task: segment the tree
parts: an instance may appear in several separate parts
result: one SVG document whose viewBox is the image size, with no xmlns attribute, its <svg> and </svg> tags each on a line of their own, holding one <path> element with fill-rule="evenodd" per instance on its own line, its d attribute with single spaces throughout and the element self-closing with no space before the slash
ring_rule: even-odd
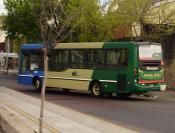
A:
<svg viewBox="0 0 175 133">
<path fill-rule="evenodd" d="M 6 16 L 5 15 L 1 15 L 0 18 L 0 30 L 3 30 L 3 24 Z"/>
<path fill-rule="evenodd" d="M 99 33 L 99 26 L 98 26 L 102 18 L 102 13 L 100 9 L 100 6 L 98 0 L 68 0 L 68 4 L 66 7 L 66 11 L 71 12 L 77 8 L 81 9 L 80 10 L 79 18 L 78 16 L 77 19 L 75 23 L 77 23 L 77 26 L 73 32 L 72 30 L 72 37 L 71 35 L 68 41 L 81 42 L 86 42 L 99 41 L 98 35 Z M 73 22 L 72 27 L 74 24 Z"/>
<path fill-rule="evenodd" d="M 167 34 L 171 34 L 174 30 L 173 26 L 167 26 L 169 27 L 168 29 L 166 25 L 170 24 L 170 25 L 174 23 L 175 11 L 174 5 L 173 4 L 169 2 L 165 2 L 154 0 L 125 0 L 112 0 L 108 5 L 108 9 L 104 17 L 105 17 L 105 25 L 109 24 L 108 25 L 108 28 L 104 28 L 105 30 L 110 29 L 108 33 L 114 38 L 117 38 L 122 35 L 131 38 L 134 33 L 136 37 L 142 36 L 140 37 L 144 40 L 157 40 L 162 38 L 162 31 Z M 155 25 L 152 27 L 152 31 L 157 31 L 156 34 L 152 35 L 152 33 L 154 33 L 149 31 L 148 35 L 148 29 L 149 30 L 148 25 Z M 137 32 L 139 27 L 141 32 Z M 165 25 L 166 28 L 162 28 L 163 26 L 161 25 Z M 117 31 L 117 36 L 113 36 L 115 35 Z M 138 38 L 134 38 L 132 39 L 136 39 Z M 113 33 L 110 32 L 113 31 Z"/>
<path fill-rule="evenodd" d="M 145 37 L 147 38 L 155 36 L 155 32 L 157 36 L 161 36 L 166 34 L 170 34 L 173 33 L 174 29 L 172 25 L 175 22 L 173 22 L 175 15 L 174 16 L 175 10 L 173 3 L 169 2 L 159 2 L 157 3 L 152 5 L 148 11 L 146 12 L 145 16 L 144 27 L 145 25 L 144 30 L 146 34 L 145 34 L 146 36 Z M 160 42 L 163 42 L 162 38 Z M 150 34 L 151 36 L 148 35 Z"/>
<path fill-rule="evenodd" d="M 145 17 L 148 10 L 150 9 L 154 2 L 154 0 L 131 0 L 123 0 L 125 1 L 118 0 L 114 0 L 109 4 L 108 13 L 107 11 L 107 16 L 113 20 L 116 26 L 116 29 L 119 25 L 119 29 L 122 25 L 122 27 L 126 27 L 127 30 L 129 27 L 131 32 L 131 27 L 133 27 L 136 32 L 136 27 L 132 24 L 136 22 L 140 24 L 141 28 L 141 36 L 143 36 L 143 26 L 145 21 Z M 126 34 L 128 34 L 128 31 L 126 31 Z M 140 35 L 135 35 L 138 36 Z"/>
<path fill-rule="evenodd" d="M 8 35 L 12 40 L 14 39 L 27 38 L 25 39 L 29 42 L 37 42 L 41 40 L 39 34 L 39 29 L 35 22 L 36 18 L 37 17 L 33 14 L 31 6 L 33 6 L 30 4 L 32 4 L 30 0 L 23 0 L 25 1 L 17 0 L 4 0 L 5 7 L 7 11 L 7 16 L 4 22 L 4 24 L 3 29 L 7 31 Z"/>
<path fill-rule="evenodd" d="M 48 57 L 47 57 L 49 49 L 54 47 L 55 45 L 56 44 L 60 42 L 66 38 L 70 32 L 68 31 L 72 31 L 76 26 L 75 22 L 73 27 L 71 25 L 78 15 L 79 9 L 79 8 L 72 10 L 71 12 L 65 11 L 66 7 L 66 5 L 65 1 L 51 0 L 45 0 L 39 1 L 41 0 L 34 0 L 36 1 L 32 1 L 32 10 L 33 12 L 36 17 L 36 23 L 38 26 L 40 31 L 40 35 L 42 42 L 42 43 L 44 46 L 43 50 L 44 62 L 44 76 L 42 85 L 41 96 L 41 102 L 40 119 L 40 123 L 39 132 L 42 133 L 43 118 L 44 112 L 44 111 L 45 91 L 47 79 L 48 63 Z"/>
<path fill-rule="evenodd" d="M 22 0 L 24 1 L 18 0 L 5 0 L 4 2 L 7 10 L 8 10 L 7 18 L 6 18 L 4 27 L 7 31 L 9 36 L 13 39 L 24 37 L 30 42 L 42 42 L 43 46 L 44 66 L 44 76 L 42 84 L 41 97 L 40 123 L 40 125 L 39 132 L 42 133 L 43 118 L 44 112 L 45 89 L 46 85 L 47 75 L 48 66 L 47 57 L 49 49 L 54 47 L 56 43 L 58 43 L 62 41 L 69 36 L 71 30 L 72 32 L 76 26 L 76 20 L 74 23 L 74 25 L 72 25 L 73 21 L 77 19 L 78 13 L 80 12 L 79 9 L 80 8 L 72 9 L 71 12 L 65 11 L 67 5 L 68 7 L 69 5 L 70 4 L 63 0 Z"/>
</svg>

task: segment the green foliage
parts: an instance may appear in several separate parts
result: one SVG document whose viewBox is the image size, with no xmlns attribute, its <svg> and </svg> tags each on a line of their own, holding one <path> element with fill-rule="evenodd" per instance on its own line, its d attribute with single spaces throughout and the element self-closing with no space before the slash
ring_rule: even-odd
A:
<svg viewBox="0 0 175 133">
<path fill-rule="evenodd" d="M 114 0 L 110 2 L 108 6 L 108 10 L 102 9 L 102 7 L 99 3 L 99 0 L 62 0 L 58 2 L 58 0 L 43 0 L 45 1 L 37 0 L 4 0 L 6 8 L 8 12 L 7 16 L 4 22 L 4 29 L 7 30 L 10 37 L 18 40 L 25 37 L 28 42 L 37 42 L 42 40 L 45 38 L 44 43 L 50 40 L 53 41 L 49 38 L 55 38 L 54 35 L 57 35 L 57 42 L 79 42 L 102 41 L 109 41 L 119 39 L 119 34 L 123 34 L 123 37 L 131 37 L 131 27 L 134 22 L 138 22 L 143 26 L 146 22 L 146 17 L 145 17 L 155 1 L 156 0 Z M 143 33 L 144 29 L 142 26 L 142 36 L 147 39 L 157 38 L 156 34 L 152 36 Z M 167 27 L 169 28 L 163 29 L 168 35 L 174 32 L 174 27 Z M 159 31 L 159 28 L 154 28 L 154 31 Z M 48 24 L 49 21 L 52 24 Z M 162 33 L 161 31 L 156 33 Z"/>
<path fill-rule="evenodd" d="M 79 10 L 79 17 L 77 17 L 77 20 L 71 25 L 74 26 L 75 24 L 77 25 L 75 29 L 70 36 L 68 41 L 79 42 L 85 42 L 96 41 L 100 41 L 100 38 L 98 38 L 99 34 L 100 34 L 99 29 L 100 29 L 99 25 L 101 21 L 102 17 L 102 14 L 100 10 L 100 6 L 97 0 L 69 0 L 67 1 L 66 10 L 68 12 L 72 12 L 76 9 L 78 8 Z"/>
<path fill-rule="evenodd" d="M 39 29 L 36 24 L 36 22 L 35 24 L 36 18 L 33 13 L 32 8 L 32 3 L 28 0 L 20 1 L 22 0 L 4 0 L 4 2 L 6 9 L 8 12 L 7 17 L 4 24 L 4 29 L 7 30 L 9 37 L 13 39 L 18 38 L 19 38 L 22 36 L 27 38 L 28 42 L 40 41 L 39 34 Z"/>
<path fill-rule="evenodd" d="M 7 16 L 4 15 L 0 16 L 0 30 L 3 30 L 3 27 L 4 21 L 6 17 Z"/>
</svg>

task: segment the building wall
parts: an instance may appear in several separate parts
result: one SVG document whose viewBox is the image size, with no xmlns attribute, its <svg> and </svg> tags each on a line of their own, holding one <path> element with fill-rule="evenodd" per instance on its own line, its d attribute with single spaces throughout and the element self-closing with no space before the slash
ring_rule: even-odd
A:
<svg viewBox="0 0 175 133">
<path fill-rule="evenodd" d="M 175 0 L 164 0 L 160 2 L 157 2 L 154 6 L 153 5 L 147 13 L 147 16 L 146 14 L 145 19 L 146 23 L 157 24 L 175 24 Z"/>
<path fill-rule="evenodd" d="M 5 50 L 5 39 L 6 35 L 4 31 L 0 30 L 0 52 L 2 49 L 4 53 Z"/>
<path fill-rule="evenodd" d="M 5 49 L 5 42 L 1 43 L 0 44 L 0 52 L 3 51 L 4 53 Z"/>
</svg>

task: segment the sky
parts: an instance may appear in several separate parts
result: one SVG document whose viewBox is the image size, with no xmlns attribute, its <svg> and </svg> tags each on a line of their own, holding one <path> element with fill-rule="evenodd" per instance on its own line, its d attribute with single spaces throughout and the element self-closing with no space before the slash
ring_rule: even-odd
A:
<svg viewBox="0 0 175 133">
<path fill-rule="evenodd" d="M 5 13 L 6 13 L 3 2 L 3 0 L 0 0 L 0 14 Z"/>
<path fill-rule="evenodd" d="M 102 3 L 104 3 L 110 0 L 101 0 Z"/>
</svg>

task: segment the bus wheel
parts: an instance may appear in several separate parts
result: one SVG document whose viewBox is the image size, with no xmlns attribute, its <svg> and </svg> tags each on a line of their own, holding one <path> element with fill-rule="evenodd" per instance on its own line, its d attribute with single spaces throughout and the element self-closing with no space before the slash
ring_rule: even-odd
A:
<svg viewBox="0 0 175 133">
<path fill-rule="evenodd" d="M 103 95 L 103 90 L 102 86 L 100 82 L 92 82 L 91 87 L 90 85 L 91 94 L 96 97 L 102 97 Z"/>
<path fill-rule="evenodd" d="M 36 78 L 34 81 L 34 85 L 35 89 L 40 91 L 42 87 L 42 83 L 40 78 Z"/>
<path fill-rule="evenodd" d="M 131 93 L 116 93 L 117 97 L 119 97 L 121 99 L 128 99 L 131 95 Z"/>
</svg>

